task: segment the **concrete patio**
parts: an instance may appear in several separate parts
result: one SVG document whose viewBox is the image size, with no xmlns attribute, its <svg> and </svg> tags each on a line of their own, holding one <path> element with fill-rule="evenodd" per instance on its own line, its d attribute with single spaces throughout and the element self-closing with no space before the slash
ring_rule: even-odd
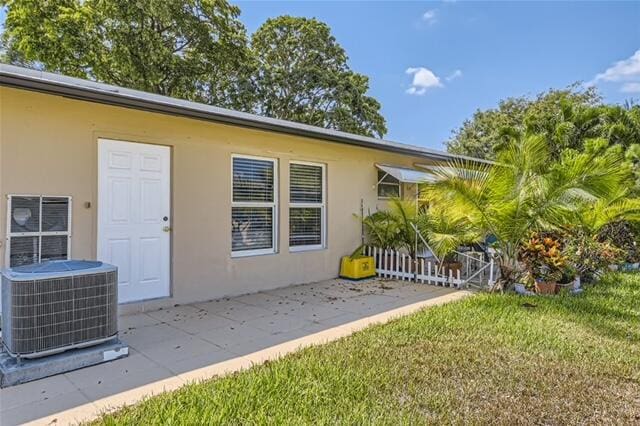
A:
<svg viewBox="0 0 640 426">
<path fill-rule="evenodd" d="M 327 342 L 350 334 L 374 323 L 381 323 L 426 307 L 465 297 L 469 292 L 422 284 L 374 279 L 355 283 L 338 279 L 183 306 L 151 312 L 119 317 L 120 338 L 130 346 L 130 356 L 123 359 L 0 390 L 0 424 L 6 426 L 28 422 L 40 424 L 67 424 L 93 418 L 102 411 L 138 401 L 143 397 L 180 387 L 186 383 L 246 368 L 307 346 Z"/>
</svg>

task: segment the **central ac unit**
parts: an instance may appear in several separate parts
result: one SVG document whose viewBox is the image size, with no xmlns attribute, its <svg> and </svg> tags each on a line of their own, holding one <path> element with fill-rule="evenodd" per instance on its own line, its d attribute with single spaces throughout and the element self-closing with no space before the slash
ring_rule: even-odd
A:
<svg viewBox="0 0 640 426">
<path fill-rule="evenodd" d="M 117 338 L 117 310 L 118 290 L 117 267 L 94 261 L 52 261 L 2 270 L 2 333 L 3 343 L 10 356 L 22 358 L 34 358 L 64 351 L 69 349 L 89 346 Z"/>
</svg>

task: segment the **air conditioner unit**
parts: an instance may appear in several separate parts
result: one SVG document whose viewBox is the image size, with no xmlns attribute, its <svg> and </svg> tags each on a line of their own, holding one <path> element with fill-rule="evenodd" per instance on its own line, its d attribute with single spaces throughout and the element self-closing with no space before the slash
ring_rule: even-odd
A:
<svg viewBox="0 0 640 426">
<path fill-rule="evenodd" d="M 117 296 L 118 284 L 116 267 L 101 262 L 85 261 L 61 260 L 22 266 L 2 271 L 2 338 L 4 346 L 11 356 L 22 358 L 34 358 L 52 354 L 75 348 L 84 347 L 104 342 L 117 337 Z"/>
</svg>

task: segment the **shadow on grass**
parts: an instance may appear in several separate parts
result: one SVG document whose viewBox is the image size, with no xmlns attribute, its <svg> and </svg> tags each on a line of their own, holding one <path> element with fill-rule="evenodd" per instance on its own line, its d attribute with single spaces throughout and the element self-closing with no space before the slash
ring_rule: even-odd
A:
<svg viewBox="0 0 640 426">
<path fill-rule="evenodd" d="M 603 337 L 624 342 L 640 342 L 640 312 L 638 307 L 640 300 L 640 274 L 625 274 L 620 273 L 607 275 L 598 283 L 588 286 L 583 294 L 577 295 L 564 294 L 558 297 L 557 303 L 549 303 L 549 309 L 562 317 L 565 321 L 576 323 L 593 331 Z"/>
</svg>

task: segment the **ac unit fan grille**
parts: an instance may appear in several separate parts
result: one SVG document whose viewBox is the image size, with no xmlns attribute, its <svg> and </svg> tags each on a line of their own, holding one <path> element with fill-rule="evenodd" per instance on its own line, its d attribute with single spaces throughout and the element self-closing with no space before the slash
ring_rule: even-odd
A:
<svg viewBox="0 0 640 426">
<path fill-rule="evenodd" d="M 108 338 L 117 334 L 117 271 L 28 281 L 11 281 L 3 276 L 3 287 L 9 285 L 9 292 L 2 294 L 10 296 L 10 320 L 3 331 L 5 342 L 10 352 L 23 355 L 49 351 L 70 346 L 79 345 L 95 340 Z"/>
</svg>

